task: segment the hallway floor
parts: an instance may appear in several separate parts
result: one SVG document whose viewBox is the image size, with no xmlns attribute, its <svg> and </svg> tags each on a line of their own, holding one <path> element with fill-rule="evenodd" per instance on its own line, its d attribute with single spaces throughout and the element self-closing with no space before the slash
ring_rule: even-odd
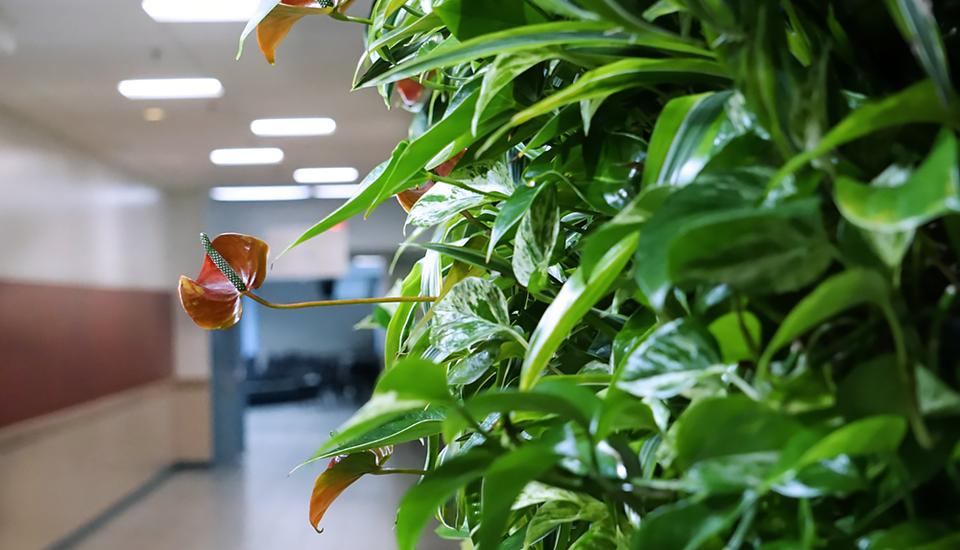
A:
<svg viewBox="0 0 960 550">
<path fill-rule="evenodd" d="M 76 550 L 293 550 L 320 549 L 343 550 L 388 550 L 396 548 L 393 528 L 397 503 L 415 478 L 403 476 L 367 476 L 348 488 L 329 510 L 321 524 L 325 531 L 318 535 L 308 522 L 309 500 L 315 478 L 326 466 L 326 460 L 302 468 L 288 477 L 288 472 L 313 453 L 330 432 L 350 416 L 349 408 L 333 409 L 315 402 L 264 406 L 248 409 L 246 420 L 246 451 L 242 467 L 186 471 L 175 474 L 159 487 L 77 545 Z M 421 447 L 414 442 L 398 449 L 390 464 L 396 467 L 422 467 Z M 455 542 L 441 541 L 428 531 L 419 548 L 423 550 L 453 549 L 459 546 Z"/>
</svg>

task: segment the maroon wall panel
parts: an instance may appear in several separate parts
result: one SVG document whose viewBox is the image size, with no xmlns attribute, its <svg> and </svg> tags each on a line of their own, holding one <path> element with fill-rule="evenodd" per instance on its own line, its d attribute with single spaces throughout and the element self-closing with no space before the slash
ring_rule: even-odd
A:
<svg viewBox="0 0 960 550">
<path fill-rule="evenodd" d="M 172 336 L 170 295 L 163 292 L 96 289 L 7 283 L 0 282 L 0 427 L 166 378 L 172 373 Z"/>
</svg>

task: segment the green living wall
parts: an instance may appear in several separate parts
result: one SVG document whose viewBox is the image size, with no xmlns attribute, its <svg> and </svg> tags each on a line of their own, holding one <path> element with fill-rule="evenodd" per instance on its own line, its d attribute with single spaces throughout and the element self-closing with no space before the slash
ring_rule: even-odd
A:
<svg viewBox="0 0 960 550">
<path fill-rule="evenodd" d="M 271 63 L 282 37 L 299 18 L 320 13 L 357 26 L 367 48 L 353 86 L 378 88 L 388 105 L 401 103 L 414 113 L 410 134 L 337 212 L 306 231 L 298 243 L 400 195 L 423 257 L 371 319 L 386 329 L 387 366 L 370 402 L 324 444 L 312 460 L 333 459 L 315 487 L 310 517 L 316 527 L 335 496 L 364 474 L 422 475 L 400 505 L 395 532 L 401 550 L 412 550 L 432 517 L 440 519 L 439 535 L 482 550 L 907 549 L 960 549 L 960 370 L 960 319 L 955 299 L 960 238 L 959 109 L 950 74 L 957 74 L 960 1 L 911 0 L 377 0 L 367 18 L 345 13 L 346 4 L 264 1 L 250 26 Z M 420 439 L 428 451 L 423 470 L 389 469 L 391 445 Z M 264 265 L 224 246 L 225 270 L 254 280 Z"/>
</svg>

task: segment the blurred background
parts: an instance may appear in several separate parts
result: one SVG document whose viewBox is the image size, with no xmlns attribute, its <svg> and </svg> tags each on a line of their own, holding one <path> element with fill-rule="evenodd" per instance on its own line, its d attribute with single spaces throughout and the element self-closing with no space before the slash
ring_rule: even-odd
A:
<svg viewBox="0 0 960 550">
<path fill-rule="evenodd" d="M 278 50 L 276 66 L 266 63 L 252 36 L 240 61 L 235 60 L 238 38 L 258 0 L 0 0 L 0 349 L 0 550 L 392 548 L 396 504 L 411 480 L 388 476 L 364 478 L 347 491 L 324 518 L 325 533 L 316 535 L 307 518 L 313 481 L 327 464 L 311 464 L 288 477 L 367 396 L 382 365 L 381 333 L 353 327 L 373 311 L 370 306 L 278 312 L 247 302 L 240 326 L 213 333 L 198 328 L 181 310 L 175 291 L 179 275 L 197 276 L 203 258 L 198 233 L 244 232 L 266 240 L 274 255 L 352 195 L 359 181 L 405 137 L 410 114 L 398 108 L 388 110 L 376 90 L 349 91 L 363 47 L 362 26 L 317 16 L 301 20 Z M 391 200 L 366 219 L 353 219 L 276 262 L 261 295 L 279 302 L 381 296 L 418 256 L 403 254 L 393 275 L 388 269 L 403 235 L 404 211 Z M 398 449 L 397 466 L 419 467 L 420 448 Z M 349 13 L 366 16 L 371 0 L 357 0 Z M 434 539 L 424 547 L 451 546 Z"/>
</svg>

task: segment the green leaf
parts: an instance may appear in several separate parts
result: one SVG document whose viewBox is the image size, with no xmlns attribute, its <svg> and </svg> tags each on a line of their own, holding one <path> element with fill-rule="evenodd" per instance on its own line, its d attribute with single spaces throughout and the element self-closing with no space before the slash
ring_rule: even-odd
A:
<svg viewBox="0 0 960 550">
<path fill-rule="evenodd" d="M 562 342 L 599 299 L 603 297 L 616 278 L 620 275 L 633 253 L 637 240 L 636 235 L 630 235 L 612 246 L 597 264 L 588 278 L 578 269 L 563 286 L 553 302 L 545 311 L 531 337 L 528 351 L 524 360 L 520 377 L 520 388 L 526 390 L 533 387 Z"/>
<path fill-rule="evenodd" d="M 385 336 L 384 353 L 385 367 L 388 371 L 397 361 L 403 344 L 403 338 L 405 329 L 412 321 L 417 303 L 411 302 L 398 304 L 398 305 L 388 324 Z M 418 296 L 421 286 L 422 262 L 418 262 L 411 270 L 401 285 L 401 296 L 408 297 Z"/>
<path fill-rule="evenodd" d="M 500 289 L 490 281 L 475 277 L 470 277 L 453 286 L 449 293 L 433 307 L 434 323 L 431 329 L 430 340 L 432 345 L 441 350 L 451 353 L 466 349 L 473 344 L 487 339 L 498 334 L 506 334 L 513 338 L 522 339 L 511 327 L 506 299 Z"/>
<path fill-rule="evenodd" d="M 708 51 L 680 40 L 650 32 L 630 34 L 615 31 L 617 26 L 604 22 L 570 21 L 560 21 L 522 27 L 483 35 L 461 43 L 453 47 L 435 51 L 400 64 L 382 74 L 363 83 L 364 88 L 413 77 L 439 68 L 452 66 L 502 54 L 554 46 L 602 48 L 624 46 L 641 46 L 668 51 L 713 57 Z"/>
<path fill-rule="evenodd" d="M 762 335 L 760 322 L 754 314 L 745 311 L 740 314 L 733 312 L 727 313 L 710 324 L 708 329 L 719 345 L 723 362 L 729 364 L 736 363 L 742 360 L 756 360 L 757 347 L 762 341 Z"/>
<path fill-rule="evenodd" d="M 434 243 L 412 243 L 417 247 L 435 251 L 441 254 L 473 266 L 499 273 L 507 277 L 512 278 L 512 267 L 506 260 L 497 255 L 492 255 L 489 260 L 485 257 L 483 253 L 475 250 L 453 245 Z"/>
<path fill-rule="evenodd" d="M 670 243 L 666 259 L 670 281 L 675 286 L 700 283 L 725 284 L 734 289 L 754 294 L 783 293 L 799 289 L 815 281 L 832 262 L 833 252 L 823 225 L 819 200 L 810 198 L 762 209 L 746 209 L 695 220 L 680 231 Z"/>
<path fill-rule="evenodd" d="M 282 252 L 281 256 L 296 246 L 305 242 L 354 216 L 374 207 L 382 202 L 379 197 L 383 194 L 383 187 L 387 182 L 385 176 L 394 169 L 400 158 L 410 145 L 406 142 L 400 142 L 393 152 L 390 160 L 380 164 L 369 173 L 360 184 L 358 193 L 342 205 L 336 210 L 308 230 Z"/>
<path fill-rule="evenodd" d="M 567 550 L 615 550 L 620 548 L 617 530 L 612 519 L 608 517 L 600 521 L 594 522 L 587 531 L 576 540 Z"/>
<path fill-rule="evenodd" d="M 500 205 L 500 210 L 494 222 L 487 256 L 488 260 L 495 249 L 501 242 L 506 235 L 520 220 L 530 207 L 534 199 L 543 186 L 532 187 L 525 185 L 520 185 L 509 198 Z"/>
<path fill-rule="evenodd" d="M 466 356 L 450 367 L 447 377 L 449 385 L 468 385 L 480 379 L 493 365 L 498 359 L 502 343 L 496 340 L 481 343 L 476 349 L 470 351 Z"/>
<path fill-rule="evenodd" d="M 371 399 L 344 424 L 338 430 L 319 450 L 317 454 L 323 454 L 344 444 L 353 441 L 415 409 L 424 409 L 429 405 L 449 405 L 454 402 L 447 389 L 445 367 L 424 360 L 411 358 L 400 361 L 391 369 L 385 372 L 378 381 Z"/>
<path fill-rule="evenodd" d="M 643 187 L 667 185 L 680 187 L 693 181 L 712 156 L 731 140 L 742 133 L 736 131 L 725 112 L 726 104 L 732 96 L 732 92 L 716 92 L 676 98 L 667 103 L 657 120 L 652 136 L 642 179 Z"/>
<path fill-rule="evenodd" d="M 482 493 L 481 521 L 477 533 L 478 546 L 482 548 L 497 548 L 502 540 L 502 534 L 509 518 L 512 506 L 527 484 L 547 472 L 559 459 L 549 442 L 542 439 L 521 446 L 512 452 L 496 459 L 485 472 Z"/>
<path fill-rule="evenodd" d="M 960 394 L 940 379 L 928 369 L 921 367 L 916 369 L 917 401 L 922 414 L 934 416 L 955 416 L 960 414 Z"/>
<path fill-rule="evenodd" d="M 936 86 L 940 100 L 945 104 L 953 97 L 953 88 L 950 80 L 949 67 L 944 44 L 937 22 L 934 17 L 932 5 L 924 0 L 886 0 L 887 7 L 904 37 L 910 44 L 911 48 L 927 74 Z"/>
<path fill-rule="evenodd" d="M 834 190 L 834 197 L 838 207 L 848 221 L 862 228 L 888 233 L 911 230 L 952 211 L 960 211 L 960 171 L 958 171 L 957 139 L 951 130 L 942 130 L 936 143 L 926 159 L 909 179 L 901 185 L 890 187 L 876 185 L 867 186 L 843 176 L 837 179 Z"/>
<path fill-rule="evenodd" d="M 743 395 L 733 395 L 729 397 L 707 398 L 695 402 L 688 407 L 669 430 L 674 439 L 675 464 L 683 469 L 699 461 L 718 457 L 780 450 L 792 436 L 801 430 L 800 424 L 791 418 L 776 411 Z"/>
<path fill-rule="evenodd" d="M 606 97 L 621 91 L 668 82 L 673 83 L 723 83 L 727 78 L 726 73 L 721 65 L 714 61 L 703 59 L 660 59 L 626 58 L 603 66 L 586 73 L 570 85 L 516 114 L 485 143 L 484 148 L 511 129 L 540 116 L 547 115 L 564 106 L 582 101 Z"/>
<path fill-rule="evenodd" d="M 815 147 L 790 159 L 771 180 L 768 189 L 774 189 L 779 182 L 811 161 L 828 153 L 835 148 L 880 130 L 911 123 L 928 123 L 943 124 L 955 129 L 960 127 L 960 113 L 953 105 L 946 107 L 938 100 L 936 86 L 930 81 L 923 81 L 895 94 L 881 100 L 868 102 L 851 113 L 835 126 L 823 137 Z"/>
<path fill-rule="evenodd" d="M 469 453 L 451 458 L 425 476 L 420 483 L 409 490 L 400 503 L 396 524 L 396 533 L 399 550 L 414 550 L 423 531 L 434 514 L 436 509 L 443 505 L 451 495 L 461 487 L 481 477 L 486 469 L 498 456 L 486 448 L 473 448 Z"/>
<path fill-rule="evenodd" d="M 516 236 L 514 256 L 512 261 L 514 273 L 518 282 L 523 286 L 543 287 L 548 279 L 547 271 L 560 229 L 560 213 L 557 202 L 556 185 L 549 183 L 540 187 L 529 208 L 523 216 Z"/>
<path fill-rule="evenodd" d="M 608 389 L 604 400 L 596 431 L 596 439 L 606 438 L 610 434 L 622 430 L 638 431 L 647 430 L 655 432 L 660 431 L 650 406 L 638 400 L 629 394 L 614 387 Z"/>
<path fill-rule="evenodd" d="M 630 317 L 614 338 L 611 353 L 611 362 L 616 372 L 624 359 L 656 328 L 657 322 L 656 317 L 651 310 L 645 308 L 639 310 Z"/>
<path fill-rule="evenodd" d="M 727 370 L 722 364 L 716 343 L 711 335 L 702 325 L 691 319 L 678 319 L 659 327 L 643 341 L 626 357 L 615 376 L 615 387 L 639 397 L 651 397 L 663 399 L 673 397 L 692 387 L 704 376 L 717 377 Z"/>
<path fill-rule="evenodd" d="M 676 550 L 689 550 L 705 547 L 704 543 L 726 528 L 735 520 L 734 509 L 726 499 L 712 499 L 701 501 L 690 499 L 658 507 L 645 517 L 636 533 L 632 547 L 637 549 Z"/>
<path fill-rule="evenodd" d="M 513 185 L 506 167 L 502 162 L 485 161 L 453 172 L 447 177 L 459 181 L 463 186 L 480 192 L 471 191 L 448 183 L 437 182 L 411 207 L 406 223 L 421 227 L 428 227 L 445 222 L 462 211 L 493 202 L 498 198 L 490 193 L 507 195 L 513 191 Z"/>
<path fill-rule="evenodd" d="M 826 320 L 849 308 L 866 303 L 873 303 L 886 312 L 889 308 L 889 289 L 885 280 L 876 272 L 859 269 L 852 269 L 834 276 L 826 280 L 796 305 L 780 326 L 767 346 L 760 360 L 760 365 L 767 365 L 775 353 L 790 342 Z"/>
<path fill-rule="evenodd" d="M 672 282 L 668 260 L 669 250 L 678 236 L 691 229 L 719 220 L 730 219 L 739 213 L 750 213 L 759 211 L 751 206 L 762 194 L 763 188 L 767 181 L 767 170 L 740 169 L 730 171 L 705 174 L 689 185 L 671 194 L 645 225 L 637 247 L 635 276 L 640 287 L 655 310 L 662 310 Z"/>
<path fill-rule="evenodd" d="M 475 114 L 471 126 L 472 131 L 476 134 L 481 116 L 493 97 L 518 77 L 535 65 L 549 59 L 559 57 L 561 53 L 561 49 L 548 47 L 529 51 L 522 51 L 498 55 L 488 68 L 483 78 L 480 96 L 478 100 Z M 519 5 L 512 0 L 506 0 L 512 4 Z"/>
<path fill-rule="evenodd" d="M 370 53 L 381 49 L 381 48 L 395 44 L 403 40 L 417 35 L 423 33 L 430 33 L 442 27 L 443 23 L 438 16 L 431 12 L 427 14 L 408 25 L 403 26 L 385 33 L 381 36 L 367 45 L 367 52 Z"/>
<path fill-rule="evenodd" d="M 528 4 L 511 0 L 488 0 L 482 3 L 470 0 L 448 0 L 434 8 L 434 13 L 438 15 L 453 35 L 462 42 L 483 35 L 529 25 L 547 23 L 546 19 Z"/>
<path fill-rule="evenodd" d="M 448 416 L 447 410 L 442 408 L 429 407 L 425 409 L 413 410 L 402 414 L 398 417 L 349 441 L 345 442 L 327 450 L 318 451 L 315 455 L 301 465 L 309 464 L 315 461 L 340 455 L 354 453 L 366 450 L 389 446 L 416 440 L 441 433 L 444 419 Z"/>
<path fill-rule="evenodd" d="M 607 515 L 607 507 L 601 502 L 592 499 L 585 503 L 560 500 L 552 500 L 545 503 L 537 511 L 530 520 L 526 537 L 523 543 L 523 548 L 529 548 L 534 541 L 548 533 L 555 528 L 566 523 L 572 523 L 576 521 L 585 521 L 590 522 L 599 521 Z"/>
<path fill-rule="evenodd" d="M 894 451 L 899 447 L 907 431 L 907 420 L 899 416 L 875 416 L 850 423 L 834 431 L 809 448 L 793 468 L 797 470 L 822 460 L 829 460 L 841 455 L 853 456 Z"/>
</svg>

